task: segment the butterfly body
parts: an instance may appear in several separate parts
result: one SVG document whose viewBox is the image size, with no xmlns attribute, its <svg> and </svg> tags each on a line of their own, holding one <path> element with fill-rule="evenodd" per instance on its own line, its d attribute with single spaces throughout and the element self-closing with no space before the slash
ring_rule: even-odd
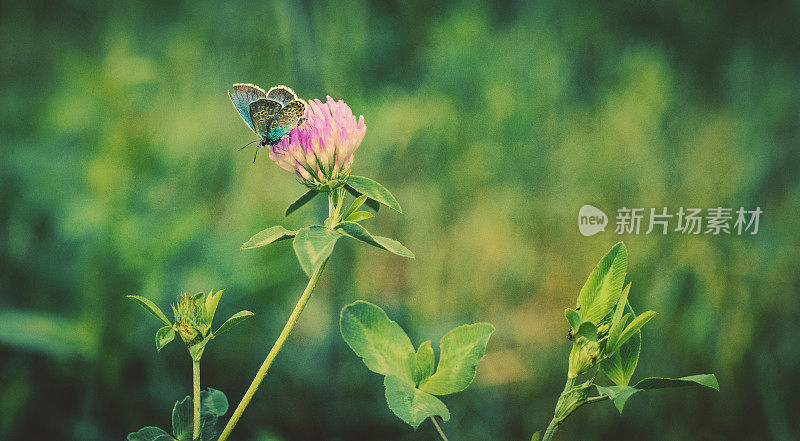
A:
<svg viewBox="0 0 800 441">
<path fill-rule="evenodd" d="M 229 97 L 237 111 L 245 122 L 260 138 L 260 147 L 273 146 L 277 144 L 292 130 L 303 124 L 306 104 L 303 100 L 298 98 L 294 91 L 288 87 L 281 85 L 273 87 L 266 92 L 259 87 L 252 84 L 237 83 L 233 85 L 233 93 L 229 92 Z"/>
</svg>

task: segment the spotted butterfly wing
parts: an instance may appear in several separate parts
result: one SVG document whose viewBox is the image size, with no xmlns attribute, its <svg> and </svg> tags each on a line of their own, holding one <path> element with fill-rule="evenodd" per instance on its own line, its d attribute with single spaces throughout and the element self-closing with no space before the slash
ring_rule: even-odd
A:
<svg viewBox="0 0 800 441">
<path fill-rule="evenodd" d="M 297 95 L 292 89 L 287 86 L 283 85 L 280 85 L 270 88 L 266 95 L 267 98 L 272 99 L 279 102 L 282 106 L 286 106 L 291 102 L 298 99 Z"/>
<path fill-rule="evenodd" d="M 251 119 L 250 105 L 254 102 L 260 99 L 267 98 L 267 93 L 259 87 L 252 84 L 237 83 L 233 85 L 233 93 L 228 92 L 229 98 L 239 114 L 251 130 L 258 134 Z"/>
<path fill-rule="evenodd" d="M 270 123 L 281 110 L 283 106 L 277 101 L 267 98 L 262 98 L 251 103 L 249 107 L 249 115 L 252 122 L 254 131 L 264 140 L 269 143 L 268 134 Z"/>
<path fill-rule="evenodd" d="M 282 108 L 271 120 L 269 124 L 269 129 L 267 133 L 267 142 L 273 145 L 277 143 L 292 130 L 302 124 L 305 120 L 304 116 L 306 106 L 305 102 L 299 99 L 295 99 Z"/>
</svg>

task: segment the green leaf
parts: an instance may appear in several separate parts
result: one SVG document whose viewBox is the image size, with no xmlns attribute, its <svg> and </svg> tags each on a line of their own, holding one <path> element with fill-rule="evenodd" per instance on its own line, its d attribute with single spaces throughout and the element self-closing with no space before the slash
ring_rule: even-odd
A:
<svg viewBox="0 0 800 441">
<path fill-rule="evenodd" d="M 227 412 L 228 408 L 228 402 L 225 394 L 218 390 L 208 388 L 208 390 L 201 391 L 201 423 L 200 421 L 201 439 L 204 441 L 214 440 L 217 433 L 216 424 L 219 417 Z"/>
<path fill-rule="evenodd" d="M 389 251 L 395 254 L 403 257 L 414 258 L 414 254 L 399 242 L 389 238 L 378 236 L 373 236 L 362 226 L 355 222 L 345 221 L 337 225 L 335 229 L 343 234 L 351 237 L 378 248 Z"/>
<path fill-rule="evenodd" d="M 336 242 L 341 236 L 339 233 L 320 226 L 311 226 L 300 229 L 294 240 L 293 245 L 296 254 L 300 264 L 305 273 L 310 277 L 322 264 L 329 257 L 333 250 Z"/>
<path fill-rule="evenodd" d="M 415 352 L 412 343 L 403 329 L 395 322 L 391 320 L 381 308 L 363 300 L 359 300 L 344 307 L 341 312 L 340 319 L 340 331 L 346 343 L 364 362 L 367 367 L 374 372 L 384 375 L 394 375 L 413 384 L 413 371 Z"/>
<path fill-rule="evenodd" d="M 129 441 L 175 441 L 175 439 L 164 430 L 153 426 L 147 426 L 136 432 L 128 434 L 126 438 Z"/>
<path fill-rule="evenodd" d="M 608 314 L 617 302 L 622 290 L 627 270 L 627 249 L 621 241 L 615 245 L 600 261 L 593 270 L 578 297 L 577 304 L 578 312 L 583 322 L 591 322 L 597 325 Z"/>
<path fill-rule="evenodd" d="M 634 394 L 641 390 L 626 386 L 609 386 L 607 387 L 596 385 L 599 394 L 610 397 L 608 398 L 612 401 L 621 415 L 628 399 Z"/>
<path fill-rule="evenodd" d="M 389 375 L 384 379 L 386 401 L 391 411 L 402 420 L 413 427 L 416 430 L 421 423 L 429 417 L 437 415 L 441 417 L 444 421 L 448 421 L 450 417 L 449 411 L 444 403 L 437 398 L 416 388 L 408 382 L 394 375 Z"/>
<path fill-rule="evenodd" d="M 617 349 L 614 354 L 602 360 L 600 366 L 604 373 L 617 385 L 622 386 L 626 386 L 630 381 L 636 368 L 641 348 L 641 334 L 637 333 Z"/>
<path fill-rule="evenodd" d="M 719 391 L 719 384 L 714 374 L 701 374 L 677 378 L 668 378 L 654 377 L 646 378 L 640 381 L 634 386 L 596 386 L 598 391 L 601 395 L 608 396 L 614 403 L 621 415 L 628 399 L 636 393 L 645 390 L 690 386 L 701 386 L 710 388 Z"/>
<path fill-rule="evenodd" d="M 297 231 L 288 230 L 281 226 L 274 226 L 258 232 L 248 240 L 248 241 L 241 245 L 241 249 L 248 249 L 260 247 L 279 241 L 290 239 L 296 236 Z"/>
<path fill-rule="evenodd" d="M 365 205 L 377 213 L 379 210 L 381 205 L 380 202 L 370 198 L 367 198 L 364 204 Z M 348 185 L 343 186 L 352 196 L 357 197 L 361 196 L 361 194 Z"/>
<path fill-rule="evenodd" d="M 565 311 L 565 316 L 569 323 L 573 331 L 577 331 L 579 329 L 582 322 L 579 315 L 577 311 L 572 309 L 568 308 Z"/>
<path fill-rule="evenodd" d="M 161 328 L 156 332 L 155 337 L 156 346 L 158 351 L 173 340 L 175 336 L 175 331 L 172 325 L 168 325 Z"/>
<path fill-rule="evenodd" d="M 188 349 L 193 360 L 199 361 L 201 358 L 205 348 L 209 341 L 214 338 L 213 333 L 209 333 L 205 338 L 199 342 L 189 347 Z"/>
<path fill-rule="evenodd" d="M 636 368 L 641 348 L 641 333 L 637 332 L 632 335 L 624 344 L 618 345 L 614 352 L 606 358 L 601 361 L 600 367 L 611 380 L 616 384 L 620 386 L 627 386 L 631 379 Z M 629 303 L 626 303 L 623 311 L 625 314 L 622 319 L 627 321 L 624 317 L 632 316 L 636 315 Z"/>
<path fill-rule="evenodd" d="M 392 194 L 380 184 L 375 181 L 365 177 L 355 176 L 350 175 L 346 184 L 359 193 L 367 196 L 389 207 L 398 212 L 402 213 L 402 210 L 398 202 Z"/>
<path fill-rule="evenodd" d="M 164 314 L 157 305 L 148 299 L 140 296 L 132 295 L 125 296 L 134 301 L 147 311 L 154 315 L 156 317 L 163 321 L 167 325 L 172 325 L 172 323 L 168 320 Z"/>
<path fill-rule="evenodd" d="M 172 414 L 172 428 L 174 437 L 179 441 L 191 441 L 193 438 L 193 400 L 191 396 L 186 396 L 184 399 L 175 403 Z"/>
<path fill-rule="evenodd" d="M 598 332 L 596 327 L 593 323 L 589 322 L 582 322 L 575 334 L 577 336 L 581 336 L 591 341 L 596 342 L 598 341 Z"/>
<path fill-rule="evenodd" d="M 371 213 L 367 211 L 356 211 L 351 214 L 345 218 L 346 221 L 350 221 L 357 222 L 368 219 L 373 217 L 372 213 Z"/>
<path fill-rule="evenodd" d="M 357 210 L 361 207 L 367 199 L 367 195 L 362 195 L 355 198 L 347 210 L 343 213 L 342 218 L 346 219 Z"/>
<path fill-rule="evenodd" d="M 540 441 L 541 437 L 541 431 L 538 431 L 534 433 L 531 438 L 531 441 Z"/>
<path fill-rule="evenodd" d="M 201 391 L 201 413 L 204 415 L 211 415 L 220 416 L 225 414 L 228 410 L 229 406 L 228 401 L 224 393 L 218 390 L 212 388 L 208 388 L 205 390 Z"/>
<path fill-rule="evenodd" d="M 237 325 L 248 318 L 254 315 L 254 313 L 246 310 L 242 310 L 233 315 L 222 324 L 213 335 L 217 336 L 229 330 L 233 327 Z"/>
<path fill-rule="evenodd" d="M 477 364 L 484 355 L 488 341 L 495 328 L 491 324 L 485 323 L 458 326 L 445 334 L 440 341 L 440 354 L 438 366 L 435 373 L 420 384 L 420 390 L 436 395 L 445 395 L 461 391 L 467 388 L 476 375 Z"/>
<path fill-rule="evenodd" d="M 628 303 L 627 299 L 629 294 L 631 284 L 629 282 L 623 290 L 615 308 L 610 327 L 606 347 L 606 352 L 610 354 L 614 352 L 618 347 L 619 338 L 630 316 L 628 315 L 624 315 L 626 307 Z"/>
<path fill-rule="evenodd" d="M 617 345 L 623 344 L 636 334 L 640 332 L 641 327 L 642 327 L 651 319 L 657 314 L 655 311 L 647 311 L 636 317 L 627 326 L 620 336 L 617 342 Z"/>
<path fill-rule="evenodd" d="M 295 211 L 313 199 L 319 192 L 315 190 L 310 190 L 304 194 L 297 199 L 287 208 L 285 212 L 285 216 L 288 216 Z"/>
<path fill-rule="evenodd" d="M 651 390 L 656 389 L 698 385 L 710 388 L 719 391 L 719 384 L 715 374 L 700 374 L 676 378 L 651 377 L 640 380 L 634 387 L 641 390 Z"/>
<path fill-rule="evenodd" d="M 424 380 L 431 376 L 434 372 L 435 364 L 435 357 L 430 341 L 424 341 L 419 347 L 414 357 L 413 376 L 414 385 L 419 385 Z"/>
<path fill-rule="evenodd" d="M 206 315 L 206 323 L 210 324 L 213 323 L 213 319 L 224 289 L 217 291 L 215 294 L 212 289 L 207 297 L 206 295 L 205 303 Z"/>
</svg>

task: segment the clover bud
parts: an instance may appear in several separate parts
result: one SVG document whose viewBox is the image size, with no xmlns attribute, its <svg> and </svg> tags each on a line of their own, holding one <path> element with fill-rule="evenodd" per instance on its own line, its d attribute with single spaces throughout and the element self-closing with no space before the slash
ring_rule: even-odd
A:
<svg viewBox="0 0 800 441">
<path fill-rule="evenodd" d="M 187 346 L 192 346 L 207 336 L 211 324 L 206 321 L 205 293 L 201 293 L 190 295 L 186 293 L 182 293 L 178 298 L 177 304 L 172 306 L 175 318 L 175 328 L 180 336 Z"/>
</svg>

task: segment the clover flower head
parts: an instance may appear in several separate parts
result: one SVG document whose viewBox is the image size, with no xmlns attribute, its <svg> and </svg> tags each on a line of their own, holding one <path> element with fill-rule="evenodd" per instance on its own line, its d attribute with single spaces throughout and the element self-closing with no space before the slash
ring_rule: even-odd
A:
<svg viewBox="0 0 800 441">
<path fill-rule="evenodd" d="M 336 101 L 329 96 L 324 103 L 318 99 L 309 101 L 305 114 L 306 121 L 299 127 L 293 130 L 277 144 L 271 147 L 269 154 L 270 159 L 286 170 L 294 172 L 302 183 L 310 188 L 322 191 L 330 191 L 343 185 L 349 176 L 354 152 L 363 140 L 366 130 L 363 114 L 356 119 L 350 107 L 341 100 Z"/>
</svg>

